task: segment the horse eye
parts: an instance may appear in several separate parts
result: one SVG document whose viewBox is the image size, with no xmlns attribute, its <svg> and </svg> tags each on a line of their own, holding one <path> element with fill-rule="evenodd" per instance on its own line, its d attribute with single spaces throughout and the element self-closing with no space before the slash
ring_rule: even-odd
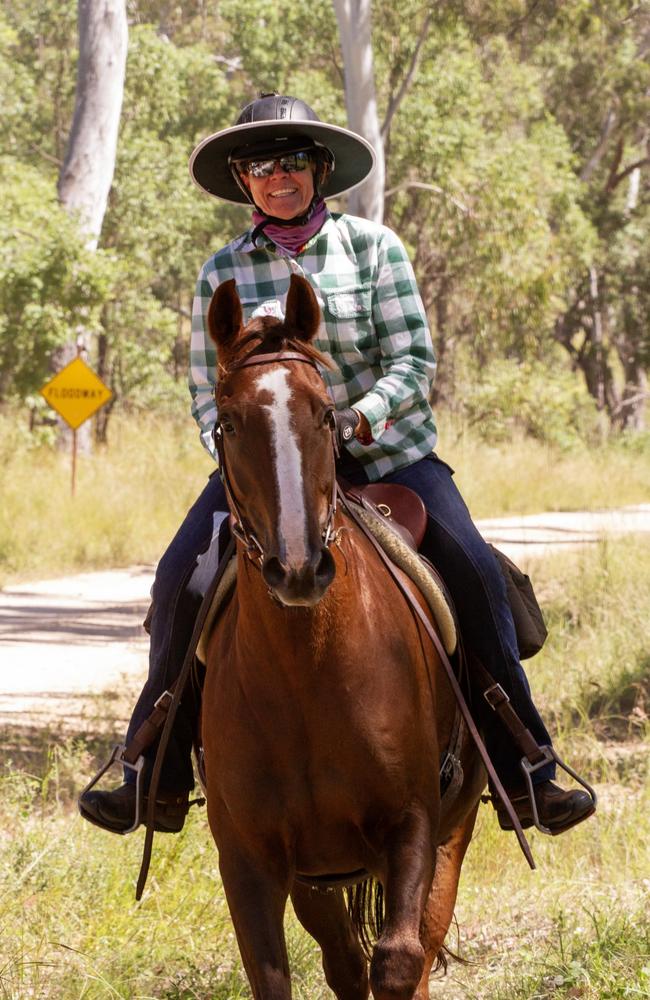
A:
<svg viewBox="0 0 650 1000">
<path fill-rule="evenodd" d="M 221 419 L 220 424 L 223 432 L 229 434 L 234 433 L 235 429 L 232 423 L 226 419 Z"/>
</svg>

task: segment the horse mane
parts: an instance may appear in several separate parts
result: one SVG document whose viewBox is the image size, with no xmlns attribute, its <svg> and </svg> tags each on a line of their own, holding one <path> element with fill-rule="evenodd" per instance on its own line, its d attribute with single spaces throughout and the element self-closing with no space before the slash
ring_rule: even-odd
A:
<svg viewBox="0 0 650 1000">
<path fill-rule="evenodd" d="M 219 374 L 222 378 L 228 375 L 245 357 L 257 354 L 274 353 L 289 350 L 303 354 L 306 358 L 327 369 L 333 369 L 333 362 L 309 342 L 292 337 L 287 334 L 284 322 L 274 317 L 258 317 L 247 325 L 245 334 L 238 340 L 233 354 L 225 364 L 218 363 Z"/>
</svg>

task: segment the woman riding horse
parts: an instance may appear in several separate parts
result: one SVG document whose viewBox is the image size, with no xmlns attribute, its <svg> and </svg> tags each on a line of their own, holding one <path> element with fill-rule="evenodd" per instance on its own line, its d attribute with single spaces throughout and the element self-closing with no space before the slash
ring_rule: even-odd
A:
<svg viewBox="0 0 650 1000">
<path fill-rule="evenodd" d="M 320 121 L 308 104 L 291 97 L 266 93 L 242 110 L 234 126 L 208 137 L 195 149 L 190 161 L 191 176 L 199 187 L 222 200 L 253 205 L 252 227 L 208 259 L 199 275 L 193 309 L 189 386 L 202 443 L 216 460 L 214 432 L 218 417 L 214 392 L 219 376 L 218 358 L 207 328 L 207 311 L 214 292 L 224 282 L 235 278 L 245 322 L 257 316 L 283 317 L 291 275 L 304 276 L 315 292 L 322 311 L 322 324 L 314 344 L 333 364 L 322 372 L 333 404 L 339 448 L 338 471 L 351 485 L 375 482 L 402 484 L 417 492 L 429 515 L 422 551 L 441 572 L 455 605 L 466 649 L 479 660 L 508 695 L 517 714 L 541 746 L 552 742 L 534 703 L 520 660 L 512 616 L 499 564 L 475 526 L 452 479 L 453 471 L 435 454 L 436 432 L 429 396 L 436 365 L 426 317 L 409 259 L 398 237 L 386 227 L 328 209 L 325 198 L 339 196 L 360 184 L 373 169 L 375 156 L 369 144 L 355 133 Z M 128 727 L 127 745 L 180 672 L 201 599 L 214 575 L 228 538 L 228 505 L 218 470 L 213 473 L 160 562 L 154 582 L 149 675 Z M 155 829 L 175 833 L 182 828 L 194 782 L 191 755 L 195 722 L 193 709 L 182 701 L 163 763 L 155 810 Z M 594 800 L 583 790 L 564 790 L 554 782 L 556 764 L 551 760 L 532 774 L 538 822 L 553 834 L 561 833 L 592 814 Z M 523 827 L 531 826 L 535 818 L 516 748 L 499 719 L 485 710 L 481 716 L 488 751 Z M 135 772 L 127 767 L 123 785 L 111 791 L 88 790 L 79 799 L 81 815 L 101 827 L 118 834 L 132 829 L 137 818 Z M 494 802 L 501 827 L 513 828 L 500 800 Z M 145 787 L 156 745 L 145 751 Z"/>
</svg>

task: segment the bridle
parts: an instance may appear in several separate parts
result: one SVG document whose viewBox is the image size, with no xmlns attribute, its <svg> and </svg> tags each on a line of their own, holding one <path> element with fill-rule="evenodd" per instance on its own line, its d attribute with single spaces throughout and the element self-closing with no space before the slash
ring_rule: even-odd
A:
<svg viewBox="0 0 650 1000">
<path fill-rule="evenodd" d="M 218 418 L 213 431 L 213 436 L 218 458 L 220 472 L 232 515 L 231 528 L 233 535 L 242 543 L 249 558 L 261 568 L 265 560 L 265 553 L 263 547 L 243 515 L 240 506 L 235 497 L 226 460 L 223 428 Z M 242 368 L 260 366 L 282 362 L 297 362 L 310 365 L 323 380 L 318 366 L 312 358 L 298 351 L 284 350 L 268 353 L 254 354 L 255 348 L 248 355 L 228 366 L 224 374 L 225 378 Z M 323 544 L 327 549 L 336 539 L 337 532 L 332 528 L 337 507 L 337 485 L 335 461 L 338 453 L 333 416 L 334 406 L 330 405 L 326 411 L 325 418 L 329 426 L 332 445 L 332 490 L 327 517 L 321 533 Z M 218 387 L 215 386 L 215 404 Z"/>
</svg>

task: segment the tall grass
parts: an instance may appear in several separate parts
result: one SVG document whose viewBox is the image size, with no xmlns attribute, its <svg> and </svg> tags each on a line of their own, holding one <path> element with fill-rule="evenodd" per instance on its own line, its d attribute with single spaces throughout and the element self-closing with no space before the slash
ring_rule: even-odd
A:
<svg viewBox="0 0 650 1000">
<path fill-rule="evenodd" d="M 577 997 L 595 1000 L 650 996 L 650 755 L 648 719 L 650 712 L 650 541 L 624 538 L 572 554 L 566 553 L 539 561 L 532 572 L 549 626 L 548 644 L 526 669 L 559 753 L 597 784 L 600 805 L 595 818 L 556 840 L 532 833 L 530 838 L 539 871 L 528 872 L 512 839 L 504 838 L 490 812 L 482 811 L 463 872 L 457 912 L 460 929 L 460 950 L 471 964 L 452 967 L 449 980 L 432 985 L 431 996 L 453 1000 L 484 998 L 495 1000 L 546 1000 Z"/>
<path fill-rule="evenodd" d="M 109 444 L 89 456 L 79 456 L 76 497 L 70 497 L 70 455 L 45 446 L 35 447 L 16 416 L 0 416 L 0 586 L 18 578 L 54 575 L 74 571 L 157 561 L 214 465 L 201 446 L 194 423 L 188 417 L 175 422 L 168 417 L 142 414 L 111 420 Z M 457 481 L 475 517 L 556 509 L 599 508 L 650 501 L 650 438 L 615 441 L 590 450 L 562 451 L 527 438 L 492 447 L 464 428 L 448 423 L 441 414 L 443 433 L 438 453 L 457 468 Z"/>
<path fill-rule="evenodd" d="M 440 421 L 441 433 L 437 453 L 456 469 L 456 481 L 474 517 L 479 518 L 557 510 L 595 510 L 650 502 L 650 435 L 614 438 L 597 446 L 584 446 L 565 449 L 525 437 L 516 437 L 506 443 L 490 445 L 466 427 L 451 420 L 447 423 L 443 414 Z"/>
<path fill-rule="evenodd" d="M 530 664 L 529 675 L 539 702 L 552 717 L 556 731 L 575 742 L 578 738 L 593 743 L 599 739 L 622 741 L 650 738 L 650 618 L 644 610 L 650 593 L 650 540 L 645 536 L 621 538 L 615 542 L 605 539 L 588 550 L 580 549 L 572 554 L 566 552 L 539 563 L 532 572 L 545 612 L 550 634 L 546 646 Z"/>
<path fill-rule="evenodd" d="M 198 433 L 189 420 L 181 423 L 141 415 L 128 421 L 116 419 L 112 424 L 109 446 L 97 448 L 92 455 L 78 457 L 76 494 L 71 496 L 71 455 L 46 446 L 33 448 L 8 417 L 0 421 L 0 586 L 10 578 L 60 575 L 69 571 L 103 568 L 157 560 L 177 529 L 185 513 L 198 494 L 215 465 L 198 442 Z"/>
<path fill-rule="evenodd" d="M 600 806 L 595 818 L 559 838 L 530 836 L 538 870 L 530 873 L 512 836 L 500 832 L 492 808 L 483 805 L 464 868 L 457 909 L 458 939 L 449 943 L 469 961 L 465 966 L 452 962 L 447 978 L 431 980 L 431 997 L 449 1000 L 616 1000 L 650 995 L 650 782 L 644 700 L 629 701 L 630 675 L 641 692 L 650 682 L 647 643 L 650 614 L 650 544 L 623 540 L 541 563 L 535 575 L 552 630 L 548 646 L 529 666 L 530 676 L 556 732 L 559 752 L 598 783 Z M 21 748 L 0 769 L 0 999 L 7 1000 L 237 1000 L 250 997 L 222 890 L 215 852 L 202 811 L 194 810 L 180 836 L 156 838 L 152 872 L 141 904 L 132 898 L 140 859 L 141 833 L 118 839 L 83 822 L 74 809 L 74 793 L 92 769 L 93 732 L 68 743 L 53 737 L 44 767 L 22 765 Z M 287 928 L 295 998 L 318 1000 L 331 996 L 324 985 L 318 949 L 288 913 Z M 601 694 L 592 699 L 595 682 Z"/>
</svg>

